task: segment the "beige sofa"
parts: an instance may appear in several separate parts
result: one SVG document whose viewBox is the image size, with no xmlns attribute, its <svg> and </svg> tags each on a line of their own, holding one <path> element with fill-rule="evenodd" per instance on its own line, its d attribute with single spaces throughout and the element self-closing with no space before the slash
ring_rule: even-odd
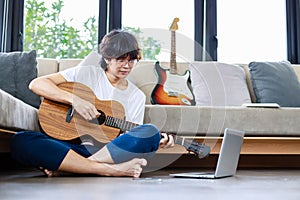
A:
<svg viewBox="0 0 300 200">
<path fill-rule="evenodd" d="M 157 81 L 153 68 L 155 62 L 141 61 L 133 70 L 129 77 L 141 90 L 145 92 L 147 98 L 146 103 L 144 123 L 152 123 L 156 125 L 163 131 L 178 134 L 189 138 L 191 137 L 203 142 L 212 147 L 211 154 L 217 154 L 220 147 L 221 137 L 225 128 L 230 128 L 242 130 L 246 132 L 245 138 L 241 153 L 251 155 L 255 154 L 268 155 L 300 155 L 300 108 L 291 107 L 273 108 L 248 108 L 240 106 L 219 107 L 209 106 L 183 106 L 161 105 L 151 105 L 150 100 L 151 93 Z M 28 105 L 17 99 L 9 97 L 9 95 L 2 92 L 0 98 L 2 106 L 0 121 L 0 143 L 2 152 L 9 151 L 9 135 L 18 130 L 40 130 L 38 122 L 38 110 Z M 38 77 L 44 75 L 60 71 L 75 66 L 82 61 L 79 59 L 65 59 L 57 60 L 55 59 L 37 58 Z M 244 65 L 248 87 L 253 100 L 253 93 L 247 65 Z M 180 146 L 176 146 L 176 148 L 167 150 L 161 153 L 185 153 L 185 149 Z M 188 63 L 178 63 L 178 67 L 179 73 L 184 73 L 188 68 Z M 293 66 L 300 80 L 300 65 L 293 65 Z M 3 109 L 9 107 L 10 112 L 2 114 Z M 161 66 L 168 66 L 168 63 L 161 63 Z M 18 109 L 13 113 L 10 111 Z"/>
</svg>

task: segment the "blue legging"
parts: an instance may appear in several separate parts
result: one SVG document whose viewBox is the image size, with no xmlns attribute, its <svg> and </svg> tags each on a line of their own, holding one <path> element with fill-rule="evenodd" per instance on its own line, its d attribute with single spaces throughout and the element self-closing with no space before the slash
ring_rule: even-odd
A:
<svg viewBox="0 0 300 200">
<path fill-rule="evenodd" d="M 41 167 L 51 170 L 57 170 L 68 152 L 71 149 L 84 157 L 88 157 L 99 151 L 101 147 L 96 146 L 76 144 L 54 139 L 40 132 L 28 131 L 23 131 L 14 135 L 11 144 L 11 155 L 13 159 L 26 166 Z M 153 125 L 145 124 L 136 127 L 124 134 L 116 138 L 107 144 L 106 145 L 114 162 L 117 163 L 127 161 L 133 158 L 149 158 L 155 153 L 159 146 L 159 142 L 161 137 L 158 129 Z"/>
</svg>

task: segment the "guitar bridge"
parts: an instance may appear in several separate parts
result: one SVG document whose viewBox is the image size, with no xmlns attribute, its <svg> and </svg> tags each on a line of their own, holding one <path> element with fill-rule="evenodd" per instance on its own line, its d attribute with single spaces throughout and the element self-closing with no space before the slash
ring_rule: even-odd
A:
<svg viewBox="0 0 300 200">
<path fill-rule="evenodd" d="M 73 106 L 69 106 L 66 116 L 66 122 L 70 123 L 71 120 L 73 116 L 74 110 Z"/>
</svg>

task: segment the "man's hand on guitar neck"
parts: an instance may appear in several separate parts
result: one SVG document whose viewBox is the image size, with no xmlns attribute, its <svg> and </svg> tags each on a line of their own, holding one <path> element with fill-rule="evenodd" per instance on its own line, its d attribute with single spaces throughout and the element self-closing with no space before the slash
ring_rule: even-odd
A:
<svg viewBox="0 0 300 200">
<path fill-rule="evenodd" d="M 161 133 L 161 137 L 162 137 L 160 141 L 160 148 L 169 148 L 174 147 L 175 143 L 174 142 L 174 137 L 172 135 L 165 133 Z"/>
<path fill-rule="evenodd" d="M 91 103 L 75 95 L 73 95 L 73 100 L 72 105 L 73 107 L 84 119 L 89 120 L 95 119 L 99 117 L 100 115 L 100 114 L 97 110 L 95 106 Z"/>
</svg>

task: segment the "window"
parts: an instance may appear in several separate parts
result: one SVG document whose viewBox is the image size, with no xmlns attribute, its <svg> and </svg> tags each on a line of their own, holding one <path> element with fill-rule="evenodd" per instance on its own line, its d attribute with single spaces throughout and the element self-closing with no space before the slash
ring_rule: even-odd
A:
<svg viewBox="0 0 300 200">
<path fill-rule="evenodd" d="M 143 52 L 151 50 L 151 47 L 155 46 L 151 55 L 143 55 L 144 59 L 164 61 L 170 61 L 171 41 L 171 33 L 169 30 L 171 24 L 174 18 L 179 18 L 178 25 L 178 29 L 176 32 L 176 48 L 177 62 L 194 60 L 194 0 L 150 0 L 152 1 L 144 0 L 127 0 L 122 2 L 122 25 L 124 29 L 128 28 L 134 31 L 139 39 L 140 37 L 140 44 Z"/>
<path fill-rule="evenodd" d="M 99 4 L 99 0 L 74 1 L 72 0 L 26 0 L 25 3 L 24 17 L 25 21 L 24 34 L 24 50 L 29 50 L 36 49 L 39 57 L 56 58 L 82 58 L 88 54 L 92 50 L 97 48 L 98 44 L 98 26 Z"/>
<path fill-rule="evenodd" d="M 217 26 L 218 49 L 214 44 L 211 52 L 217 52 L 216 59 L 222 62 L 234 62 L 247 63 L 254 60 L 265 61 L 287 60 L 286 0 L 246 0 L 242 1 L 236 0 L 218 0 L 217 5 L 217 25 L 213 22 L 212 26 Z M 98 46 L 98 27 L 99 5 L 100 0 L 75 1 L 71 0 L 25 0 L 24 21 L 25 19 L 23 50 L 36 49 L 40 57 L 82 58 Z M 195 28 L 195 5 L 202 1 L 194 0 L 122 0 L 122 26 L 134 32 L 140 40 L 141 47 L 146 55 L 143 59 L 150 60 L 170 61 L 171 40 L 170 25 L 175 17 L 179 17 L 178 28 L 176 32 L 176 44 L 177 62 L 188 62 L 195 59 L 194 54 L 194 46 L 195 37 L 199 39 L 199 35 L 194 35 L 195 31 L 203 26 L 197 23 Z M 116 16 L 121 14 L 109 10 L 110 14 Z M 207 6 L 211 0 L 203 0 Z M 101 27 L 100 31 L 107 33 L 105 28 Z M 212 42 L 210 38 L 206 38 L 208 43 Z M 200 6 L 198 12 L 202 12 Z M 107 5 L 112 4 L 113 0 Z"/>
<path fill-rule="evenodd" d="M 279 61 L 287 59 L 286 11 L 285 0 L 246 0 L 242 1 L 238 0 L 219 0 L 217 3 L 217 24 L 218 46 L 218 61 L 233 63 L 248 63 L 252 61 Z"/>
</svg>

